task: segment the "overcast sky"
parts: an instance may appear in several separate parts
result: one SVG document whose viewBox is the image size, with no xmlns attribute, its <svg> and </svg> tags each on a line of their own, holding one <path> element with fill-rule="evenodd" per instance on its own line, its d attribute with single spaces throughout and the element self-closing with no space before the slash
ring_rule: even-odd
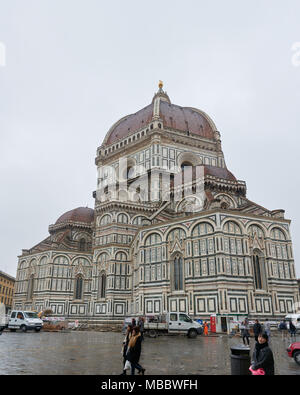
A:
<svg viewBox="0 0 300 395">
<path fill-rule="evenodd" d="M 94 163 L 96 152 L 110 126 L 123 116 L 137 111 L 150 103 L 160 78 L 172 102 L 179 105 L 196 107 L 210 114 L 220 132 L 227 166 L 238 179 L 247 181 L 248 198 L 269 209 L 285 208 L 287 218 L 292 220 L 291 228 L 298 278 L 300 274 L 299 144 L 300 140 L 300 66 L 297 61 L 300 57 L 292 47 L 300 42 L 300 1 L 252 0 L 219 1 L 185 0 L 118 1 L 86 0 L 0 0 L 0 50 L 5 45 L 5 67 L 0 63 L 0 172 L 1 186 L 0 209 L 1 270 L 15 276 L 18 256 L 23 248 L 30 248 L 48 236 L 48 224 L 53 224 L 62 213 L 80 206 L 93 207 L 92 191 L 96 189 L 96 167 Z"/>
</svg>

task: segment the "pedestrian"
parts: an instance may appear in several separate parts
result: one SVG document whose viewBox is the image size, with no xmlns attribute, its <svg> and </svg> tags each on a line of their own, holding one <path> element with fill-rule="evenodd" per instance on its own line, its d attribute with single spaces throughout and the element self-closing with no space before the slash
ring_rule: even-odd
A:
<svg viewBox="0 0 300 395">
<path fill-rule="evenodd" d="M 269 346 L 268 341 L 268 334 L 264 333 L 259 334 L 257 343 L 256 343 L 252 358 L 250 370 L 256 371 L 259 369 L 263 369 L 265 375 L 274 375 L 274 360 L 273 353 Z"/>
<path fill-rule="evenodd" d="M 133 327 L 130 323 L 127 327 L 125 337 L 123 341 L 122 353 L 123 357 L 123 375 L 126 375 L 125 365 L 126 363 L 126 355 L 128 347 L 129 342 L 132 336 Z"/>
<path fill-rule="evenodd" d="M 131 322 L 132 327 L 135 327 L 136 326 L 136 322 L 135 318 L 132 318 L 132 324 Z"/>
<path fill-rule="evenodd" d="M 269 321 L 268 320 L 267 318 L 264 324 L 264 331 L 268 336 L 268 340 L 270 343 L 271 335 L 271 325 Z"/>
<path fill-rule="evenodd" d="M 144 338 L 144 319 L 143 317 L 139 317 L 138 323 L 139 329 L 140 327 L 141 339 L 143 342 Z"/>
<path fill-rule="evenodd" d="M 296 337 L 296 328 L 294 324 L 293 325 L 292 321 L 290 321 L 289 326 L 289 330 L 291 337 Z"/>
<path fill-rule="evenodd" d="M 256 343 L 258 341 L 258 337 L 261 332 L 262 332 L 262 328 L 261 324 L 260 324 L 258 319 L 256 319 L 253 328 L 255 339 Z"/>
<path fill-rule="evenodd" d="M 240 326 L 242 339 L 243 339 L 243 343 L 245 346 L 247 341 L 247 343 L 248 347 L 249 345 L 249 337 L 250 339 L 249 326 L 248 321 L 245 319 Z M 246 341 L 245 340 L 246 338 Z"/>
<path fill-rule="evenodd" d="M 135 375 L 135 369 L 139 370 L 138 371 L 138 374 L 140 374 L 144 375 L 145 370 L 139 363 L 140 356 L 141 354 L 141 336 L 140 329 L 138 326 L 134 326 L 136 327 L 133 327 L 132 335 L 128 344 L 127 355 L 126 353 L 126 358 L 131 364 L 131 375 Z"/>
<path fill-rule="evenodd" d="M 207 336 L 208 336 L 208 325 L 205 320 L 204 325 L 204 335 Z"/>
<path fill-rule="evenodd" d="M 280 332 L 281 330 L 282 336 L 282 341 L 285 337 L 286 339 L 287 331 L 287 325 L 285 319 L 284 319 L 280 322 L 279 327 Z"/>
</svg>

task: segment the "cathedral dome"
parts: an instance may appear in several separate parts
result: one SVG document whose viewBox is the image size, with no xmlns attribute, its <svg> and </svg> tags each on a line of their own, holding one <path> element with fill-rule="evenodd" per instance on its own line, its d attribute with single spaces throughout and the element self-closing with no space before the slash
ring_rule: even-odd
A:
<svg viewBox="0 0 300 395">
<path fill-rule="evenodd" d="M 56 225 L 61 224 L 67 222 L 80 222 L 90 224 L 93 222 L 94 218 L 94 210 L 90 208 L 86 207 L 81 207 L 74 209 L 67 212 L 60 216 L 57 220 L 55 224 Z"/>
<path fill-rule="evenodd" d="M 104 142 L 105 145 L 110 145 L 130 135 L 140 129 L 144 128 L 156 118 L 161 120 L 165 128 L 171 128 L 183 132 L 187 132 L 206 139 L 215 140 L 215 133 L 217 130 L 215 125 L 208 115 L 201 110 L 189 107 L 182 107 L 171 103 L 170 99 L 166 92 L 163 91 L 161 85 L 159 91 L 155 94 L 151 104 L 147 106 L 135 113 L 122 118 L 111 127 L 106 136 Z M 160 99 L 157 101 L 154 99 Z"/>
</svg>

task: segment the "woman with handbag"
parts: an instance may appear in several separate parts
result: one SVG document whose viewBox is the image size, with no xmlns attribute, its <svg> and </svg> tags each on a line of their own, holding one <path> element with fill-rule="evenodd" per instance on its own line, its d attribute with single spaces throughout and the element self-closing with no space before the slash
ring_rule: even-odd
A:
<svg viewBox="0 0 300 395">
<path fill-rule="evenodd" d="M 123 343 L 122 351 L 123 359 L 123 375 L 126 375 L 126 371 L 125 367 L 126 363 L 126 355 L 128 347 L 129 342 L 132 336 L 133 327 L 130 323 L 127 327 L 126 333 L 125 336 Z"/>
<path fill-rule="evenodd" d="M 131 375 L 135 375 L 135 369 L 139 370 L 138 371 L 138 374 L 140 374 L 144 375 L 145 370 L 139 363 L 139 361 L 141 353 L 141 337 L 140 328 L 137 326 L 135 326 L 132 331 L 132 335 L 128 344 L 128 350 L 127 348 L 126 358 L 131 364 Z"/>
<path fill-rule="evenodd" d="M 258 374 L 263 375 L 274 375 L 274 362 L 273 353 L 268 344 L 268 335 L 265 333 L 263 333 L 258 335 L 258 341 L 255 346 L 253 354 L 253 360 L 251 365 L 250 370 L 254 375 Z"/>
</svg>

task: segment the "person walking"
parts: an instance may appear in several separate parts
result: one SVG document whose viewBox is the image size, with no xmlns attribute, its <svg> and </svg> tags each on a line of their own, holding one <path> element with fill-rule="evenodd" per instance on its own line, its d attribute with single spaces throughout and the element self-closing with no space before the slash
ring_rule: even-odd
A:
<svg viewBox="0 0 300 395">
<path fill-rule="evenodd" d="M 128 344 L 127 355 L 126 353 L 126 358 L 131 364 L 131 375 L 135 375 L 135 369 L 139 370 L 138 371 L 138 374 L 140 374 L 144 375 L 145 370 L 139 363 L 139 361 L 141 353 L 141 337 L 140 328 L 137 326 L 135 326 L 132 332 L 132 336 Z"/>
<path fill-rule="evenodd" d="M 204 325 L 204 335 L 207 336 L 208 336 L 208 325 L 205 320 Z"/>
<path fill-rule="evenodd" d="M 264 331 L 268 336 L 268 342 L 270 342 L 271 338 L 271 325 L 267 318 L 264 324 Z"/>
<path fill-rule="evenodd" d="M 273 353 L 269 346 L 268 341 L 268 334 L 264 333 L 259 334 L 257 343 L 256 343 L 252 358 L 251 367 L 249 368 L 255 371 L 259 369 L 263 369 L 265 375 L 274 375 L 274 360 Z"/>
<path fill-rule="evenodd" d="M 135 327 L 136 325 L 136 319 L 134 318 L 132 318 L 132 324 L 131 322 L 132 327 Z"/>
<path fill-rule="evenodd" d="M 122 351 L 123 359 L 123 375 L 126 375 L 125 365 L 127 360 L 126 355 L 128 347 L 129 342 L 132 336 L 133 327 L 130 323 L 127 327 L 125 337 L 123 343 Z"/>
<path fill-rule="evenodd" d="M 144 319 L 143 317 L 139 317 L 138 324 L 138 325 L 140 329 L 141 336 L 141 340 L 144 341 Z"/>
<path fill-rule="evenodd" d="M 261 324 L 260 324 L 258 319 L 256 319 L 253 328 L 255 339 L 256 343 L 258 341 L 258 337 L 261 332 L 262 332 L 262 328 Z"/>
<path fill-rule="evenodd" d="M 250 336 L 249 329 L 249 325 L 247 320 L 245 319 L 240 326 L 242 339 L 243 339 L 243 343 L 246 347 L 246 341 L 247 343 L 248 347 L 250 343 L 249 340 Z"/>
<path fill-rule="evenodd" d="M 282 340 L 286 338 L 287 332 L 287 325 L 285 319 L 281 321 L 279 325 L 279 330 L 281 331 L 282 335 Z"/>
<path fill-rule="evenodd" d="M 296 328 L 294 324 L 293 325 L 292 321 L 290 321 L 289 326 L 289 330 L 291 338 L 294 337 L 296 338 Z"/>
</svg>

